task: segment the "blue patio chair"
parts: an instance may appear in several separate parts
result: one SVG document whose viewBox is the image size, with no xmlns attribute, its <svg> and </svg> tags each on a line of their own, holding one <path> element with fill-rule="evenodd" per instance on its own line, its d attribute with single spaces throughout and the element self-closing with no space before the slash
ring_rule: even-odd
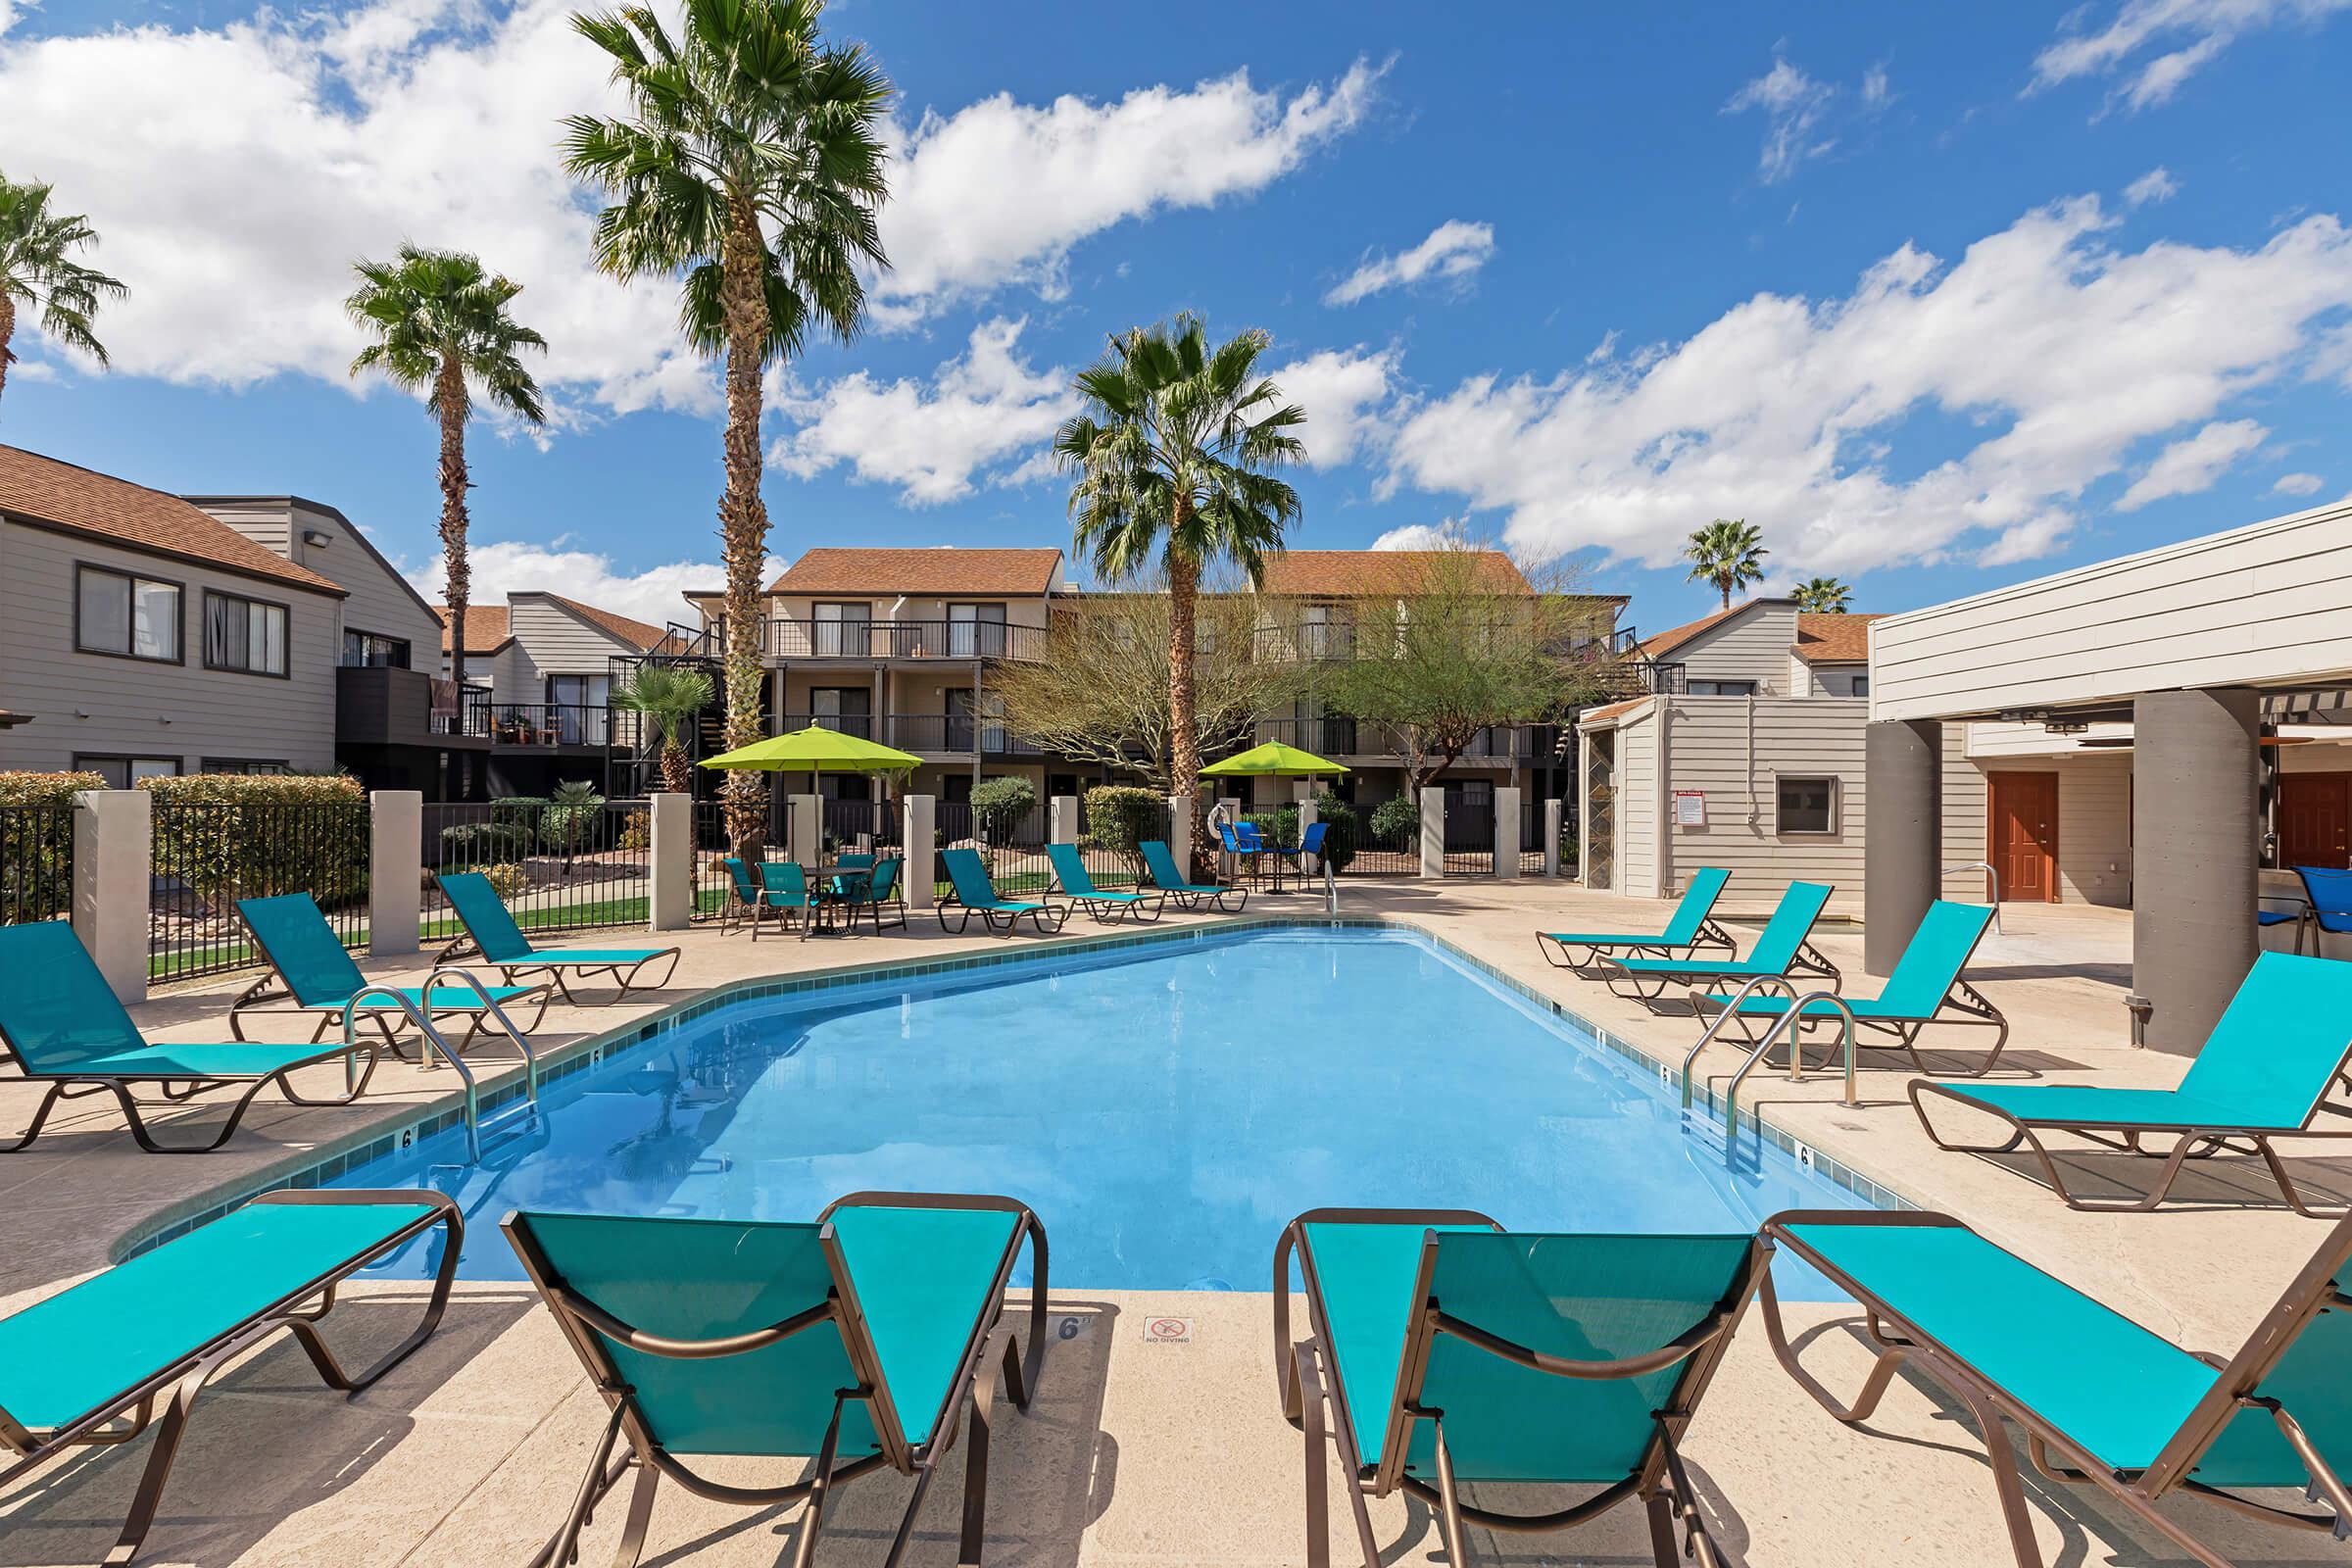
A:
<svg viewBox="0 0 2352 1568">
<path fill-rule="evenodd" d="M 646 985 L 645 989 L 659 989 L 672 978 L 681 949 L 640 949 L 538 948 L 524 935 L 489 878 L 477 872 L 441 872 L 436 880 L 466 933 L 442 953 L 442 962 L 476 955 L 499 970 L 502 983 L 514 984 L 519 976 L 545 974 L 568 1002 L 577 1003 L 566 978 L 609 974 L 618 989 L 604 1004 L 617 1003 L 638 988 L 639 977 L 646 968 L 665 956 L 669 961 L 661 978 Z"/>
<path fill-rule="evenodd" d="M 1170 847 L 1165 841 L 1146 840 L 1138 844 L 1152 884 L 1163 891 L 1183 909 L 1194 909 L 1206 901 L 1222 912 L 1237 912 L 1246 907 L 1250 890 L 1233 885 L 1197 883 L 1185 877 L 1179 869 Z M 1225 901 L 1229 898 L 1239 901 L 1228 909 Z"/>
<path fill-rule="evenodd" d="M 1737 952 L 1737 944 L 1728 931 L 1713 920 L 1713 910 L 1732 874 L 1726 868 L 1704 866 L 1695 872 L 1665 930 L 1654 935 L 1617 932 L 1538 932 L 1539 952 L 1555 966 L 1581 970 L 1592 968 L 1603 953 L 1623 953 L 1651 957 L 1693 956 L 1701 951 L 1719 951 L 1728 957 Z M 1577 958 L 1572 949 L 1587 949 L 1584 958 Z"/>
<path fill-rule="evenodd" d="M 952 906 L 959 912 L 955 932 L 963 933 L 974 914 L 982 917 L 985 930 L 1009 937 L 1022 916 L 1029 916 L 1040 935 L 1059 931 L 1069 911 L 1041 902 L 1004 900 L 997 895 L 984 860 L 976 850 L 957 847 L 938 852 L 950 875 L 953 891 L 952 898 L 939 903 L 935 910 L 944 931 L 948 929 L 948 912 Z"/>
<path fill-rule="evenodd" d="M 2298 865 L 2295 869 L 2309 904 L 2309 916 L 2314 932 L 2312 952 L 2317 956 L 2323 952 L 2320 937 L 2325 934 L 2352 935 L 2352 870 Z"/>
<path fill-rule="evenodd" d="M 1093 881 L 1076 845 L 1056 843 L 1046 846 L 1056 886 L 1073 906 L 1086 908 L 1095 919 L 1108 923 L 1130 914 L 1140 920 L 1156 920 L 1163 914 L 1167 894 L 1159 889 L 1149 893 L 1100 889 Z"/>
<path fill-rule="evenodd" d="M 1811 933 L 1834 888 L 1824 884 L 1792 881 L 1745 959 L 1701 960 L 1694 957 L 1624 958 L 1604 954 L 1597 958 L 1599 972 L 1613 992 L 1642 1002 L 1652 1009 L 1674 984 L 1737 986 L 1758 976 L 1810 975 L 1827 980 L 1835 991 L 1842 979 L 1837 966 L 1809 943 Z"/>
<path fill-rule="evenodd" d="M 502 1012 L 509 1004 L 536 997 L 539 1007 L 528 1025 L 515 1025 L 523 1034 L 538 1027 L 555 991 L 548 982 L 525 985 L 437 984 L 428 997 L 418 988 L 371 987 L 309 893 L 238 900 L 237 911 L 270 970 L 232 1002 L 229 1016 L 231 1036 L 243 1042 L 242 1019 L 247 1012 L 290 1012 L 318 1018 L 313 1041 L 343 1025 L 347 1011 L 356 1010 L 373 1021 L 397 1054 L 398 1023 L 411 1008 L 430 1022 L 448 1014 L 467 1017 L 468 1027 L 454 1049 L 463 1052 L 494 1015 L 493 1004 Z"/>
</svg>

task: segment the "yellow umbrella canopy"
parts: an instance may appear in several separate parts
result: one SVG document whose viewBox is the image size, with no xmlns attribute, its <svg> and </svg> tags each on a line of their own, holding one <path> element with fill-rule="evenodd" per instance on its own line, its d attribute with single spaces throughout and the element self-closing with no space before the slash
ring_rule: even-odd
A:
<svg viewBox="0 0 2352 1568">
<path fill-rule="evenodd" d="M 1345 774 L 1349 768 L 1283 743 L 1270 741 L 1200 769 L 1203 776 L 1252 776 L 1297 777 Z"/>
<path fill-rule="evenodd" d="M 829 771 L 862 773 L 906 773 L 921 764 L 917 757 L 875 742 L 813 725 L 762 740 L 703 760 L 700 765 L 709 768 L 783 771 Z"/>
</svg>

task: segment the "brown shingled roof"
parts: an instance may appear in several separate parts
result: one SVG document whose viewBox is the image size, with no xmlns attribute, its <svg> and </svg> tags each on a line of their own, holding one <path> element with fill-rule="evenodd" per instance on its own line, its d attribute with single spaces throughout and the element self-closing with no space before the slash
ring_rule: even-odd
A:
<svg viewBox="0 0 2352 1568">
<path fill-rule="evenodd" d="M 807 550 L 767 590 L 772 594 L 901 594 L 930 596 L 1030 596 L 1047 594 L 1054 578 L 1062 552 L 1054 548 L 899 548 L 826 547 Z"/>
<path fill-rule="evenodd" d="M 1412 594 L 1425 580 L 1423 574 L 1429 564 L 1456 553 L 1439 551 L 1290 550 L 1267 558 L 1263 587 L 1268 594 L 1342 597 Z M 1474 568 L 1478 588 L 1499 594 L 1525 594 L 1533 592 L 1524 575 L 1505 553 L 1493 550 L 1462 553 Z"/>
<path fill-rule="evenodd" d="M 1647 695 L 1584 711 L 1577 721 L 1582 724 L 1604 720 L 1619 716 L 1650 701 Z"/>
<path fill-rule="evenodd" d="M 609 633 L 630 644 L 641 652 L 653 652 L 669 641 L 669 635 L 665 630 L 621 614 L 549 593 L 547 598 L 564 607 Z"/>
<path fill-rule="evenodd" d="M 1641 654 L 1652 659 L 1658 658 L 1715 625 L 1739 613 L 1747 607 L 1743 604 L 1714 612 L 1644 639 L 1640 645 Z"/>
<path fill-rule="evenodd" d="M 180 498 L 14 447 L 0 446 L 0 513 L 19 522 L 57 529 L 242 575 L 342 596 L 344 591 L 331 580 L 271 552 Z"/>
<path fill-rule="evenodd" d="M 1868 625 L 1881 615 L 1877 613 L 1830 613 L 1800 612 L 1798 616 L 1798 636 L 1792 650 L 1797 657 L 1811 662 L 1862 662 L 1868 660 Z"/>
<path fill-rule="evenodd" d="M 466 620 L 466 652 L 469 656 L 494 654 L 511 640 L 509 608 L 505 605 L 468 604 Z M 442 622 L 441 644 L 444 654 L 450 650 L 452 640 L 449 629 L 449 611 L 447 605 L 435 605 L 432 612 Z"/>
<path fill-rule="evenodd" d="M 618 613 L 548 592 L 537 595 L 569 611 L 591 624 L 642 652 L 665 651 L 671 639 L 665 630 Z M 512 638 L 511 606 L 470 604 L 466 614 L 467 655 L 493 654 Z M 445 653 L 449 646 L 447 606 L 434 606 L 434 613 L 443 620 L 442 645 Z"/>
</svg>

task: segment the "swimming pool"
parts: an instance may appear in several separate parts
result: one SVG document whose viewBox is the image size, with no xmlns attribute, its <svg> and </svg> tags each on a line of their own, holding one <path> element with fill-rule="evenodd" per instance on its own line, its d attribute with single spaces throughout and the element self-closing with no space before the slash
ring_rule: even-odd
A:
<svg viewBox="0 0 2352 1568">
<path fill-rule="evenodd" d="M 1030 1204 L 1048 1227 L 1057 1287 L 1264 1290 L 1279 1228 L 1313 1205 L 1475 1207 L 1514 1229 L 1630 1231 L 1750 1229 L 1775 1209 L 1863 1206 L 1857 1197 L 1747 1135 L 1730 1161 L 1714 1128 L 1688 1126 L 1676 1099 L 1646 1070 L 1415 934 L 1380 929 L 1276 928 L 1223 933 L 733 1003 L 549 1085 L 538 1124 L 466 1164 L 462 1131 L 448 1131 L 340 1175 L 335 1187 L 433 1187 L 456 1197 L 471 1221 L 460 1273 L 478 1280 L 521 1277 L 496 1222 L 511 1207 L 804 1220 L 845 1192 L 883 1189 L 1005 1193 Z M 373 1272 L 420 1277 L 430 1266 L 421 1241 Z"/>
</svg>

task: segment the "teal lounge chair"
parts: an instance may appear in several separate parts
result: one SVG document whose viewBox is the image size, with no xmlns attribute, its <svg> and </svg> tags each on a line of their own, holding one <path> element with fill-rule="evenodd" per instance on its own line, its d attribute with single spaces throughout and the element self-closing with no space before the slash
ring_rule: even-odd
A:
<svg viewBox="0 0 2352 1568">
<path fill-rule="evenodd" d="M 1799 1362 L 1788 1340 L 1768 1272 L 1761 1283 L 1767 1337 L 1788 1374 L 1840 1423 L 1864 1423 L 1903 1365 L 1946 1388 L 1968 1406 L 1982 1437 L 2019 1568 L 2042 1568 L 2005 1422 L 2023 1431 L 2034 1467 L 2050 1480 L 2094 1486 L 2200 1565 L 2229 1566 L 2155 1504 L 2182 1492 L 2272 1523 L 2342 1535 L 2352 1523 L 2352 1499 L 2335 1465 L 2352 1455 L 2352 1221 L 2338 1223 L 2244 1344 L 2228 1360 L 2191 1353 L 1937 1213 L 1842 1211 L 1787 1211 L 1766 1222 L 1764 1237 L 1819 1270 L 1866 1309 L 1863 1330 L 1879 1354 L 1852 1406 L 1844 1405 Z M 2321 1504 L 2314 1512 L 2240 1495 L 2244 1489 L 2294 1489 Z"/>
<path fill-rule="evenodd" d="M 1001 900 L 996 894 L 984 860 L 974 849 L 940 850 L 940 858 L 950 873 L 953 890 L 952 899 L 941 901 L 935 909 L 944 932 L 948 927 L 948 913 L 952 906 L 959 912 L 955 932 L 963 933 L 974 914 L 981 917 L 987 930 L 1009 937 L 1023 915 L 1030 917 L 1041 935 L 1058 931 L 1065 922 L 1069 911 L 1044 903 Z"/>
<path fill-rule="evenodd" d="M 610 949 L 535 948 L 523 933 L 489 879 L 478 872 L 441 873 L 436 880 L 466 933 L 441 954 L 441 962 L 476 955 L 498 970 L 503 983 L 514 984 L 523 974 L 544 974 L 568 1002 L 576 1002 L 565 977 L 610 974 L 618 989 L 607 1002 L 615 1004 L 637 988 L 637 976 L 652 963 L 665 957 L 670 961 L 660 980 L 649 982 L 645 989 L 659 989 L 673 976 L 681 949 Z"/>
<path fill-rule="evenodd" d="M 134 1561 L 151 1526 L 195 1400 L 209 1379 L 230 1361 L 281 1330 L 294 1336 L 327 1386 L 353 1395 L 368 1387 L 426 1341 L 443 1315 L 461 1250 L 463 1221 L 452 1199 L 434 1192 L 306 1189 L 266 1193 L 233 1211 L 0 1320 L 0 1488 L 75 1446 L 120 1445 L 157 1427 L 123 1528 L 104 1563 L 124 1566 Z M 331 1308 L 338 1284 L 435 1225 L 443 1228 L 439 1267 L 419 1326 L 358 1373 L 344 1369 L 316 1325 Z"/>
<path fill-rule="evenodd" d="M 1178 868 L 1171 850 L 1165 841 L 1146 840 L 1139 845 L 1152 882 L 1183 909 L 1195 909 L 1205 900 L 1221 912 L 1241 912 L 1246 906 L 1250 890 L 1238 886 L 1195 883 L 1186 878 Z M 1230 898 L 1235 901 L 1229 908 L 1225 901 Z"/>
<path fill-rule="evenodd" d="M 1277 1374 L 1286 1417 L 1305 1434 L 1307 1565 L 1328 1568 L 1325 1434 L 1339 1448 L 1366 1568 L 1382 1565 L 1364 1498 L 1405 1492 L 1435 1511 L 1449 1562 L 1465 1565 L 1471 1544 L 1464 1526 L 1515 1532 L 1572 1528 L 1635 1497 L 1645 1506 L 1657 1568 L 1678 1568 L 1674 1525 L 1684 1525 L 1701 1564 L 1718 1562 L 1677 1446 L 1763 1271 L 1766 1254 L 1752 1235 L 1545 1235 L 1506 1233 L 1487 1216 L 1469 1211 L 1317 1209 L 1291 1222 L 1276 1250 L 1273 1277 Z M 1461 1482 L 1593 1484 L 1599 1493 L 1554 1513 L 1524 1515 L 1465 1503 L 1457 1493 Z M 1291 1254 L 1295 1246 L 1305 1285 L 1312 1335 L 1294 1346 L 1289 1323 Z"/>
<path fill-rule="evenodd" d="M 1694 875 L 1664 931 L 1656 935 L 1601 932 L 1538 932 L 1539 952 L 1555 966 L 1581 970 L 1592 967 L 1602 954 L 1620 952 L 1650 957 L 1690 956 L 1705 950 L 1719 950 L 1727 958 L 1737 952 L 1737 944 L 1728 932 L 1712 919 L 1712 911 L 1730 877 L 1729 869 L 1703 866 Z M 1573 949 L 1587 950 L 1584 958 L 1576 958 Z"/>
<path fill-rule="evenodd" d="M 980 1563 L 995 1382 L 1001 1364 L 1011 1398 L 1024 1410 L 1034 1394 L 1045 1342 L 1048 1261 L 1045 1232 L 1027 1207 L 1005 1198 L 867 1192 L 840 1199 L 812 1224 L 517 1212 L 504 1222 L 511 1245 L 611 1409 L 571 1510 L 534 1563 L 537 1568 L 573 1562 L 581 1530 L 602 1498 L 634 1470 L 635 1480 L 614 1568 L 639 1561 L 660 1479 L 665 1475 L 698 1496 L 754 1508 L 807 1501 L 793 1562 L 803 1568 L 812 1560 L 831 1489 L 886 1468 L 914 1479 L 885 1568 L 901 1561 L 931 1479 L 970 1406 L 960 1563 Z M 759 1487 L 710 1480 L 693 1467 L 710 1454 L 815 1461 L 808 1480 Z M 1012 1272 L 1025 1240 L 1033 1256 L 1026 1359 L 1004 1322 Z"/>
<path fill-rule="evenodd" d="M 1103 891 L 1095 885 L 1076 845 L 1057 843 L 1046 846 L 1056 886 L 1073 905 L 1084 908 L 1099 921 L 1114 921 L 1124 915 L 1155 921 L 1163 914 L 1167 894 L 1157 889 L 1153 893 Z"/>
<path fill-rule="evenodd" d="M 49 1086 L 24 1137 L 0 1150 L 12 1153 L 34 1142 L 59 1101 L 104 1093 L 114 1095 L 139 1147 L 150 1152 L 207 1152 L 224 1146 L 253 1101 L 273 1083 L 289 1102 L 304 1106 L 349 1104 L 363 1093 L 377 1061 L 374 1044 L 327 1049 L 250 1044 L 148 1044 L 71 927 L 62 920 L 0 926 L 0 1036 L 24 1078 Z M 216 1088 L 244 1089 L 210 1144 L 166 1146 L 155 1142 L 132 1095 L 133 1086 L 153 1086 L 167 1102 L 179 1102 Z M 336 1099 L 307 1099 L 295 1092 L 287 1075 L 303 1066 L 339 1060 L 345 1065 L 346 1094 Z"/>
<path fill-rule="evenodd" d="M 2352 1048 L 2352 962 L 2268 951 L 2261 954 L 2176 1090 L 2033 1084 L 1965 1086 L 1915 1079 L 1909 1097 L 1932 1140 L 1944 1150 L 1990 1154 L 2031 1148 L 2054 1191 L 2074 1209 L 2147 1211 L 2162 1202 L 2186 1160 L 2230 1150 L 2259 1153 L 2290 1206 L 2308 1217 L 2324 1217 L 2305 1204 L 2273 1145 L 2276 1138 L 2352 1138 L 2352 1127 L 2313 1128 L 2319 1113 L 2352 1118 L 2352 1110 L 2328 1102 L 2330 1090 L 2343 1082 Z M 2071 1193 L 2041 1139 L 2051 1131 L 2066 1131 L 2105 1149 L 2157 1158 L 2141 1142 L 2152 1137 L 2173 1140 L 2150 1192 L 2133 1200 L 2083 1200 Z M 1950 1141 L 1938 1133 L 1926 1108 L 1931 1096 L 1996 1117 L 2010 1129 L 2005 1141 L 1994 1144 Z"/>
<path fill-rule="evenodd" d="M 1792 881 L 1744 960 L 1683 958 L 1625 958 L 1602 953 L 1596 960 L 1600 975 L 1612 991 L 1653 1007 L 1675 984 L 1734 988 L 1754 977 L 1806 974 L 1825 979 L 1834 992 L 1841 979 L 1836 965 L 1810 944 L 1810 934 L 1834 889 L 1822 884 Z"/>
<path fill-rule="evenodd" d="M 243 1042 L 243 1016 L 249 1012 L 293 1012 L 317 1017 L 314 1043 L 344 1023 L 345 1013 L 354 1007 L 376 1023 L 387 1045 L 397 1051 L 397 1022 L 412 1007 L 429 1021 L 451 1014 L 467 1016 L 468 1028 L 454 1049 L 464 1052 L 493 1013 L 491 1008 L 536 997 L 539 1007 L 529 1024 L 517 1026 L 525 1033 L 537 1027 L 554 993 L 549 983 L 499 986 L 437 984 L 428 999 L 419 988 L 371 987 L 310 895 L 304 893 L 237 901 L 237 911 L 270 971 L 232 1001 L 229 1016 L 231 1036 Z"/>
<path fill-rule="evenodd" d="M 1962 974 L 1991 921 L 1992 906 L 1936 901 L 1916 928 L 1886 986 L 1877 999 L 1844 998 L 1859 1030 L 1893 1036 L 1894 1044 L 1878 1049 L 1902 1050 L 1921 1073 L 1932 1071 L 1917 1050 L 1918 1035 L 1932 1022 L 1991 1026 L 1997 1030 L 1989 1052 L 1972 1076 L 1984 1076 L 1996 1064 L 2010 1028 L 1997 1006 L 1967 983 Z M 1784 1017 L 1795 999 L 1788 996 L 1751 995 L 1740 1001 L 1733 1021 L 1751 1045 L 1774 1020 Z M 1826 1001 L 1808 1002 L 1798 1028 L 1839 1023 L 1839 1008 Z M 1734 994 L 1709 994 L 1697 999 L 1700 1009 L 1719 1011 L 1734 1006 Z M 1878 1042 L 1857 1033 L 1857 1045 L 1878 1047 Z"/>
</svg>

